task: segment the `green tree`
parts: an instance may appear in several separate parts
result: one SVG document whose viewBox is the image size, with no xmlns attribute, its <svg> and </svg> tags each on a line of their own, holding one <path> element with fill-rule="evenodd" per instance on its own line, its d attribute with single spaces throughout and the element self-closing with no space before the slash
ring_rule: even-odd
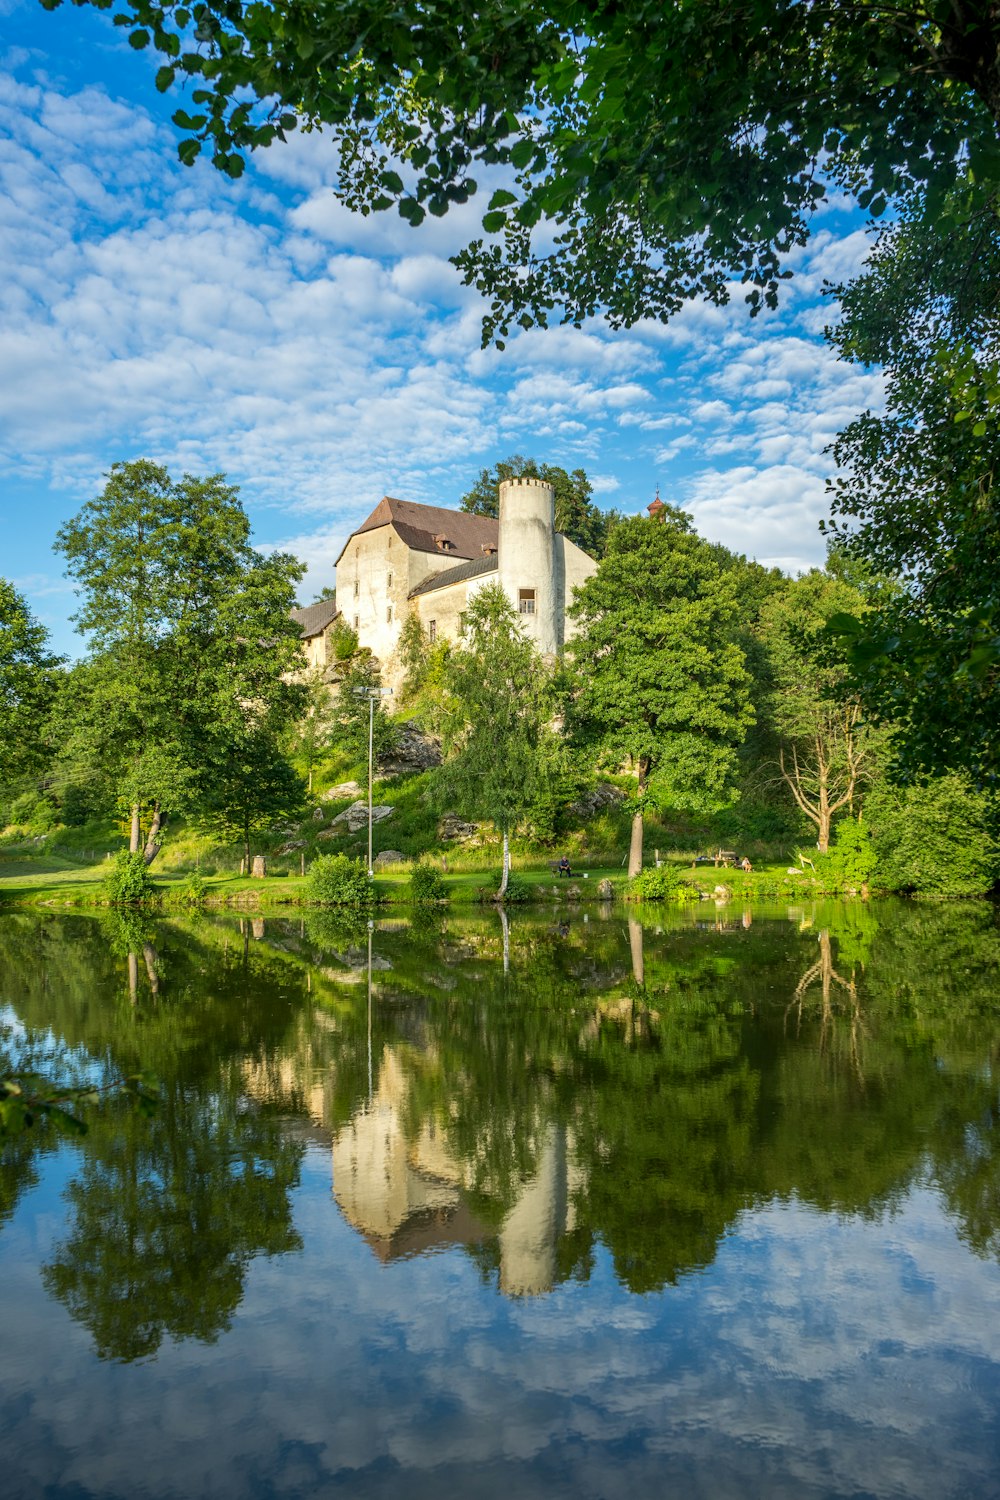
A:
<svg viewBox="0 0 1000 1500">
<path fill-rule="evenodd" d="M 141 848 L 143 819 L 149 819 L 144 846 L 147 859 L 155 858 L 166 813 L 192 803 L 205 787 L 211 747 L 228 733 L 238 740 L 251 728 L 288 723 L 300 711 L 303 689 L 290 678 L 300 663 L 300 635 L 290 613 L 302 565 L 284 553 L 263 557 L 251 546 L 249 522 L 234 490 L 219 474 L 203 480 L 186 474 L 176 483 L 162 467 L 141 460 L 113 466 L 103 492 L 60 530 L 56 544 L 80 590 L 79 630 L 89 638 L 90 656 L 73 678 L 59 708 L 65 723 L 66 759 L 87 766 L 98 764 L 129 815 L 131 853 Z"/>
<path fill-rule="evenodd" d="M 955 897 L 984 895 L 992 888 L 1000 874 L 1000 846 L 996 835 L 998 811 L 996 797 L 973 787 L 966 778 L 953 773 L 912 787 L 898 787 L 881 778 L 866 798 L 865 813 L 876 858 L 874 880 L 880 889 L 892 891 L 917 891 L 922 894 Z"/>
<path fill-rule="evenodd" d="M 330 746 L 336 723 L 335 694 L 320 667 L 307 674 L 304 680 L 305 694 L 303 715 L 295 727 L 291 739 L 293 751 L 305 771 L 307 792 L 312 793 L 314 772 L 321 764 Z"/>
<path fill-rule="evenodd" d="M 381 675 L 377 660 L 367 648 L 362 648 L 351 657 L 338 687 L 334 710 L 335 727 L 334 738 L 339 747 L 356 761 L 367 761 L 371 731 L 374 761 L 390 753 L 397 743 L 397 730 L 379 696 L 374 699 L 374 707 L 370 708 L 370 692 L 381 688 Z"/>
<path fill-rule="evenodd" d="M 926 188 L 931 206 L 970 162 L 978 180 L 996 184 L 999 174 L 1000 69 L 996 67 L 1000 19 L 993 0 L 902 0 L 890 8 L 870 0 L 821 7 L 784 0 L 680 0 L 668 6 L 580 4 L 580 0 L 506 0 L 472 6 L 465 0 L 394 8 L 356 0 L 331 8 L 317 0 L 280 0 L 269 7 L 200 0 L 193 13 L 169 0 L 127 0 L 115 17 L 137 49 L 153 44 L 161 56 L 158 89 L 195 78 L 191 109 L 177 110 L 181 160 L 191 163 L 206 145 L 216 168 L 239 176 L 245 151 L 282 138 L 299 123 L 327 128 L 340 146 L 340 194 L 362 213 L 396 208 L 412 224 L 470 198 L 479 166 L 512 169 L 490 200 L 479 237 L 457 259 L 466 277 L 490 300 L 486 335 L 503 334 L 513 321 L 544 324 L 553 308 L 577 323 L 605 308 L 617 324 L 670 315 L 690 296 L 725 302 L 733 280 L 747 285 L 751 307 L 774 303 L 791 254 L 807 239 L 812 216 L 831 181 L 875 215 L 902 189 Z"/>
<path fill-rule="evenodd" d="M 862 718 L 861 702 L 849 690 L 842 661 L 831 659 L 825 631 L 829 620 L 840 612 L 863 607 L 859 594 L 849 585 L 815 569 L 776 592 L 762 608 L 759 632 L 767 657 L 769 688 L 765 702 L 765 716 L 777 739 L 780 774 L 801 813 L 816 827 L 818 851 L 828 852 L 833 819 L 840 810 L 852 809 L 872 762 L 872 738 Z"/>
<path fill-rule="evenodd" d="M 687 516 L 667 506 L 656 518 L 624 520 L 614 529 L 597 572 L 578 589 L 571 612 L 579 631 L 568 647 L 576 672 L 568 718 L 574 738 L 593 746 L 601 760 L 615 770 L 627 763 L 637 778 L 628 872 L 635 877 L 642 867 L 644 809 L 648 806 L 704 812 L 715 811 L 733 801 L 738 749 L 754 719 L 744 653 L 736 642 L 737 584 L 734 570 L 721 568 L 712 548 L 693 533 Z"/>
<path fill-rule="evenodd" d="M 8 580 L 0 578 L 0 785 L 41 767 L 46 758 L 43 730 L 56 685 L 56 671 L 60 661 L 48 651 L 46 630 L 33 616 L 25 600 Z"/>
<path fill-rule="evenodd" d="M 910 203 L 897 222 L 884 230 L 863 274 L 850 287 L 840 288 L 844 313 L 834 338 L 842 357 L 886 368 L 888 402 L 884 415 L 866 413 L 846 427 L 834 447 L 841 473 L 833 484 L 833 534 L 848 559 L 898 581 L 865 617 L 841 620 L 859 690 L 871 711 L 893 725 L 898 769 L 909 780 L 951 769 L 985 782 L 1000 772 L 996 727 L 1000 714 L 1000 541 L 995 482 L 1000 414 L 1000 225 L 996 201 L 971 184 L 946 202 L 939 224 L 929 227 L 923 205 Z"/>
<path fill-rule="evenodd" d="M 468 512 L 496 518 L 499 512 L 498 488 L 501 481 L 519 477 L 533 477 L 548 481 L 554 488 L 556 529 L 564 533 L 578 546 L 597 559 L 603 553 L 609 528 L 618 518 L 616 512 L 604 513 L 592 500 L 593 488 L 584 469 L 576 469 L 569 473 L 558 465 L 540 464 L 534 459 L 515 454 L 487 469 L 482 469 L 475 484 L 461 499 L 461 508 Z"/>
<path fill-rule="evenodd" d="M 243 847 L 244 869 L 250 874 L 253 836 L 282 818 L 296 815 L 302 810 L 306 788 L 301 777 L 287 759 L 276 736 L 265 727 L 249 723 L 240 731 L 216 734 L 208 747 L 198 799 L 197 821 L 227 842 L 239 839 Z"/>
<path fill-rule="evenodd" d="M 467 606 L 461 644 L 452 650 L 449 660 L 450 703 L 444 720 L 442 737 L 445 760 L 438 775 L 438 795 L 463 815 L 491 820 L 503 838 L 502 875 L 496 899 L 505 899 L 510 870 L 509 834 L 533 804 L 556 749 L 548 725 L 551 715 L 548 676 L 532 643 L 523 635 L 517 616 L 500 584 L 490 583 L 473 595 Z"/>
</svg>

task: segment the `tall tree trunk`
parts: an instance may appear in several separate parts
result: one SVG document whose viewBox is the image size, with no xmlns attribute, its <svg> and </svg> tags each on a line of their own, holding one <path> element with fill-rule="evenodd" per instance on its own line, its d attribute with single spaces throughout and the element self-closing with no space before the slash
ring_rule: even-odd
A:
<svg viewBox="0 0 1000 1500">
<path fill-rule="evenodd" d="M 127 955 L 128 971 L 128 978 L 130 1001 L 133 1006 L 137 1005 L 138 989 L 138 955 L 131 950 Z"/>
<path fill-rule="evenodd" d="M 831 813 L 827 783 L 824 775 L 821 781 L 819 790 L 818 827 L 817 849 L 819 853 L 826 854 L 829 849 L 831 822 Z"/>
<path fill-rule="evenodd" d="M 129 853 L 134 854 L 139 852 L 141 836 L 140 813 L 140 804 L 137 802 L 132 804 L 131 813 Z"/>
<path fill-rule="evenodd" d="M 244 827 L 244 852 L 245 872 L 249 875 L 251 871 L 250 829 L 249 822 L 249 818 L 246 817 Z"/>
<path fill-rule="evenodd" d="M 495 898 L 499 902 L 503 902 L 505 898 L 509 879 L 510 865 L 509 835 L 506 827 L 503 832 L 503 857 L 501 883 Z"/>
<path fill-rule="evenodd" d="M 143 852 L 144 863 L 148 867 L 159 853 L 161 846 L 158 836 L 165 819 L 159 802 L 154 802 L 153 807 L 153 816 Z"/>
<path fill-rule="evenodd" d="M 156 965 L 159 958 L 155 949 L 150 943 L 145 943 L 143 947 L 143 955 L 151 990 L 154 996 L 158 994 L 159 980 Z"/>
<path fill-rule="evenodd" d="M 628 920 L 629 940 L 632 964 L 633 978 L 637 986 L 644 987 L 644 963 L 643 932 L 642 925 L 636 917 L 629 916 Z"/>
<path fill-rule="evenodd" d="M 628 878 L 633 879 L 641 872 L 643 861 L 643 840 L 644 836 L 643 813 L 640 807 L 632 819 L 628 869 Z M 640 759 L 638 763 L 638 779 L 637 796 L 641 799 L 646 791 L 648 764 L 646 760 Z"/>
<path fill-rule="evenodd" d="M 503 939 L 503 971 L 506 976 L 509 972 L 510 960 L 510 940 L 509 919 L 505 907 L 501 904 L 499 908 L 499 914 L 501 922 Z"/>
</svg>

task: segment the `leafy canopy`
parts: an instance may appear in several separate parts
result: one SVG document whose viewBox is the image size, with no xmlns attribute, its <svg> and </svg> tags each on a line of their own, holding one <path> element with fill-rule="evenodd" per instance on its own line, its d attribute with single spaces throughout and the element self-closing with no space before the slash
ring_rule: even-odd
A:
<svg viewBox="0 0 1000 1500">
<path fill-rule="evenodd" d="M 37 767 L 44 757 L 43 725 L 55 689 L 55 670 L 59 661 L 47 650 L 47 631 L 33 616 L 24 598 L 7 579 L 0 578 L 0 784 Z"/>
<path fill-rule="evenodd" d="M 944 205 L 941 224 L 929 227 L 922 203 L 909 203 L 896 224 L 885 230 L 862 276 L 840 290 L 844 315 L 833 337 L 843 357 L 887 368 L 888 404 L 884 415 L 863 414 L 842 432 L 833 450 L 842 471 L 832 486 L 833 534 L 846 559 L 899 581 L 864 620 L 848 611 L 838 623 L 849 644 L 857 684 L 870 710 L 896 726 L 897 770 L 909 781 L 947 769 L 985 781 L 1000 772 L 996 730 L 1000 712 L 1000 543 L 995 484 L 1000 398 L 1000 221 L 995 200 L 970 181 Z"/>
<path fill-rule="evenodd" d="M 630 518 L 615 527 L 597 572 L 578 589 L 571 612 L 579 632 L 568 646 L 576 670 L 569 724 L 575 737 L 593 745 L 613 769 L 628 761 L 638 770 L 641 793 L 648 780 L 648 798 L 662 807 L 712 813 L 733 800 L 737 750 L 753 720 L 746 659 L 735 638 L 739 582 L 736 570 L 721 568 L 713 549 L 693 533 L 687 516 L 667 506 L 656 519 Z"/>
<path fill-rule="evenodd" d="M 174 481 L 163 467 L 141 460 L 113 466 L 104 490 L 59 531 L 56 544 L 79 588 L 78 628 L 90 638 L 91 654 L 70 674 L 60 702 L 65 759 L 88 767 L 96 764 L 120 801 L 133 808 L 148 802 L 177 808 L 203 794 L 209 770 L 220 760 L 220 746 L 263 728 L 272 732 L 298 714 L 304 690 L 288 676 L 300 663 L 300 630 L 290 616 L 301 565 L 287 554 L 260 555 L 250 543 L 250 524 L 234 489 L 219 475 Z"/>
<path fill-rule="evenodd" d="M 456 259 L 466 278 L 491 300 L 483 338 L 503 337 L 513 322 L 545 324 L 553 308 L 574 322 L 604 310 L 616 325 L 671 316 L 688 297 L 727 301 L 732 280 L 745 282 L 751 309 L 774 305 L 790 254 L 807 239 L 810 218 L 832 181 L 877 216 L 891 197 L 916 187 L 939 199 L 968 161 L 980 180 L 1000 177 L 1000 73 L 995 64 L 1000 17 L 992 0 L 902 0 L 890 8 L 871 0 L 812 6 L 789 0 L 679 0 L 668 6 L 637 0 L 612 5 L 593 0 L 411 0 L 401 7 L 378 0 L 273 0 L 123 1 L 115 15 L 134 48 L 158 51 L 157 89 L 190 82 L 190 104 L 177 110 L 181 160 L 190 164 L 205 147 L 219 170 L 240 176 L 245 152 L 283 138 L 299 124 L 329 130 L 341 148 L 340 196 L 363 213 L 394 208 L 413 225 L 465 201 L 477 190 L 476 172 L 501 177 L 482 218 L 485 232 Z M 106 10 L 112 0 L 75 0 Z"/>
</svg>

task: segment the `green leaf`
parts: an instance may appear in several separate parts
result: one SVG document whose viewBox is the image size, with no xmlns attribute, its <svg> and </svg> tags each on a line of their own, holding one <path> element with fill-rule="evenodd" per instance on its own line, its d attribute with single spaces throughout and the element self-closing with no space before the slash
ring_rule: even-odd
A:
<svg viewBox="0 0 1000 1500">
<path fill-rule="evenodd" d="M 178 157 L 184 165 L 191 166 L 201 152 L 201 143 L 197 140 L 189 138 L 180 142 L 178 146 Z"/>
<path fill-rule="evenodd" d="M 155 85 L 158 91 L 162 93 L 168 89 L 174 80 L 174 69 L 170 66 L 163 66 L 157 70 L 155 77 Z"/>
<path fill-rule="evenodd" d="M 496 233 L 503 230 L 507 221 L 506 216 L 503 212 L 495 211 L 485 214 L 482 221 L 483 228 L 488 234 Z"/>
<path fill-rule="evenodd" d="M 398 208 L 401 217 L 405 219 L 414 227 L 418 226 L 426 216 L 425 211 L 421 204 L 415 198 L 405 198 L 399 201 Z"/>
<path fill-rule="evenodd" d="M 488 206 L 489 210 L 496 210 L 507 206 L 517 201 L 516 195 L 505 189 L 499 189 L 494 192 L 491 198 Z"/>
<path fill-rule="evenodd" d="M 129 34 L 129 43 L 132 48 L 136 50 L 141 50 L 148 46 L 150 39 L 150 33 L 144 29 L 140 28 Z"/>
<path fill-rule="evenodd" d="M 535 142 L 528 140 L 520 140 L 511 148 L 510 158 L 513 165 L 518 169 L 524 169 L 534 157 L 536 150 Z"/>
<path fill-rule="evenodd" d="M 401 194 L 404 190 L 403 180 L 398 173 L 392 170 L 386 170 L 381 173 L 380 178 L 380 182 L 387 192 L 395 196 Z"/>
</svg>

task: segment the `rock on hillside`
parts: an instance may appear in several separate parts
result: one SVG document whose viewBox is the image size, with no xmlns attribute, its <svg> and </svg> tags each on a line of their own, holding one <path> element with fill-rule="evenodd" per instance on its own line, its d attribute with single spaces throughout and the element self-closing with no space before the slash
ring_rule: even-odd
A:
<svg viewBox="0 0 1000 1500">
<path fill-rule="evenodd" d="M 439 741 L 421 731 L 414 721 L 407 721 L 398 727 L 397 743 L 391 752 L 379 760 L 379 773 L 384 776 L 394 776 L 412 774 L 427 770 L 440 764 L 442 759 Z"/>
</svg>

